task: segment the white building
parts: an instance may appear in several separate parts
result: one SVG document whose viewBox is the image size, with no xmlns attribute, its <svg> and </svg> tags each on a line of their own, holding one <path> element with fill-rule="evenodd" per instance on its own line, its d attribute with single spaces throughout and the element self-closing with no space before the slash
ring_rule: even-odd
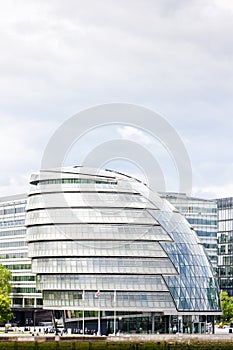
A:
<svg viewBox="0 0 233 350">
<path fill-rule="evenodd" d="M 23 325 L 27 324 L 31 325 L 34 324 L 36 313 L 33 311 L 37 310 L 39 317 L 39 310 L 42 309 L 42 294 L 37 291 L 36 286 L 36 277 L 31 270 L 31 260 L 28 256 L 28 245 L 26 241 L 25 214 L 25 209 L 27 197 L 25 193 L 24 194 L 16 195 L 0 198 L 0 263 L 12 271 L 12 292 L 10 296 L 12 301 L 12 309 L 13 309 L 16 321 Z"/>
<path fill-rule="evenodd" d="M 29 246 L 29 255 L 32 259 L 32 271 L 37 274 L 38 286 L 43 292 L 44 309 L 63 310 L 65 324 L 78 328 L 82 319 L 79 314 L 85 312 L 94 317 L 98 312 L 98 330 L 101 316 L 102 332 L 107 333 L 114 328 L 115 317 L 121 320 L 120 329 L 128 332 L 136 331 L 138 327 L 145 332 L 151 331 L 170 332 L 173 328 L 186 332 L 206 332 L 202 325 L 205 315 L 212 316 L 221 313 L 218 290 L 211 264 L 199 239 L 184 217 L 171 204 L 137 180 L 128 176 L 111 171 L 74 167 L 75 168 L 50 169 L 31 176 L 31 190 L 28 198 L 26 212 L 27 239 Z M 89 318 L 88 325 L 97 329 L 97 318 Z"/>
</svg>

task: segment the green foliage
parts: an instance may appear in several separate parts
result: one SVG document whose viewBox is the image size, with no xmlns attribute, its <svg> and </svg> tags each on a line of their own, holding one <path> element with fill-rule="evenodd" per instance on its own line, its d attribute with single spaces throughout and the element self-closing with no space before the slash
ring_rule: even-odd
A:
<svg viewBox="0 0 233 350">
<path fill-rule="evenodd" d="M 10 282 L 11 276 L 11 271 L 6 268 L 1 264 L 0 265 L 0 322 L 4 322 L 12 318 L 13 315 L 10 307 L 11 301 L 9 297 L 9 293 L 11 292 L 11 286 Z"/>
<path fill-rule="evenodd" d="M 229 321 L 233 316 L 233 297 L 228 296 L 228 293 L 226 292 L 222 292 L 221 294 L 220 292 L 220 297 L 222 308 L 223 313 L 222 314 L 222 318 L 225 320 Z"/>
<path fill-rule="evenodd" d="M 11 319 L 13 315 L 10 306 L 11 302 L 10 298 L 6 295 L 2 294 L 0 294 L 0 322 L 4 322 Z"/>
<path fill-rule="evenodd" d="M 0 265 L 0 294 L 2 294 L 9 295 L 9 294 L 11 291 L 11 286 L 10 282 L 11 276 L 12 275 L 11 271 L 6 268 L 1 264 Z"/>
</svg>

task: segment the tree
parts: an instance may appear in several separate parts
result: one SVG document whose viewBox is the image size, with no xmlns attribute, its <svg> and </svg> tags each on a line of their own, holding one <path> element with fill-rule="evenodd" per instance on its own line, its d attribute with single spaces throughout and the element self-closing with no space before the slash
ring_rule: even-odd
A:
<svg viewBox="0 0 233 350">
<path fill-rule="evenodd" d="M 222 314 L 222 318 L 225 320 L 229 321 L 233 316 L 233 297 L 228 296 L 228 293 L 226 292 L 221 292 L 220 295 L 221 304 L 223 313 Z"/>
<path fill-rule="evenodd" d="M 12 318 L 13 315 L 10 307 L 11 301 L 9 297 L 9 293 L 10 293 L 12 288 L 10 283 L 11 277 L 11 271 L 6 268 L 1 264 L 0 265 L 0 322 L 4 322 Z"/>
<path fill-rule="evenodd" d="M 9 270 L 1 264 L 0 265 L 0 294 L 4 294 L 9 295 L 9 292 L 10 294 L 12 288 L 10 283 L 11 277 L 12 274 L 10 270 Z"/>
<path fill-rule="evenodd" d="M 0 322 L 4 322 L 11 319 L 13 315 L 10 305 L 11 304 L 11 300 L 10 300 L 9 296 L 2 294 L 0 294 Z"/>
</svg>

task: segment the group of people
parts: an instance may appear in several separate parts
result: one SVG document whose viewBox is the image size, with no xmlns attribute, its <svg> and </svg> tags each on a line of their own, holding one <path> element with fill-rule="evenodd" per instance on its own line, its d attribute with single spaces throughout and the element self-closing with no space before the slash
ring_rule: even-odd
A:
<svg viewBox="0 0 233 350">
<path fill-rule="evenodd" d="M 97 335 L 97 331 L 92 329 L 91 330 L 87 328 L 85 328 L 84 333 L 86 335 Z M 73 329 L 72 330 L 72 334 L 83 334 L 83 329 L 75 328 Z"/>
<path fill-rule="evenodd" d="M 57 328 L 53 327 L 45 327 L 41 328 L 29 327 L 24 327 L 23 331 L 22 329 L 17 327 L 17 328 L 13 329 L 16 331 L 29 332 L 33 335 L 38 335 L 42 333 L 45 334 L 53 333 L 56 334 L 64 335 L 68 333 L 66 328 L 64 328 L 61 330 Z"/>
</svg>

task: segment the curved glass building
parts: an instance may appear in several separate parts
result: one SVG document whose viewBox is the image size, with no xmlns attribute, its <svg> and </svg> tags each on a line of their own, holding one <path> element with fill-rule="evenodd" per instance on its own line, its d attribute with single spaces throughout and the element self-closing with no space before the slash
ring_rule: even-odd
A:
<svg viewBox="0 0 233 350">
<path fill-rule="evenodd" d="M 173 206 L 138 180 L 122 174 L 108 170 L 99 170 L 80 167 L 72 168 L 50 169 L 31 176 L 31 190 L 28 198 L 26 212 L 27 239 L 29 246 L 29 255 L 32 259 L 32 271 L 37 274 L 37 288 L 43 292 L 43 305 L 44 309 L 64 310 L 65 320 L 69 325 L 73 324 L 80 328 L 81 312 L 93 317 L 92 324 L 100 320 L 105 326 L 105 332 L 118 329 L 127 331 L 144 329 L 145 319 L 147 319 L 147 331 L 155 331 L 158 323 L 153 321 L 157 318 L 161 324 L 159 331 L 168 332 L 176 330 L 194 332 L 192 316 L 200 328 L 200 316 L 214 315 L 221 312 L 217 286 L 210 263 L 202 245 L 189 223 Z M 118 319 L 117 327 L 114 322 L 113 317 Z"/>
</svg>

